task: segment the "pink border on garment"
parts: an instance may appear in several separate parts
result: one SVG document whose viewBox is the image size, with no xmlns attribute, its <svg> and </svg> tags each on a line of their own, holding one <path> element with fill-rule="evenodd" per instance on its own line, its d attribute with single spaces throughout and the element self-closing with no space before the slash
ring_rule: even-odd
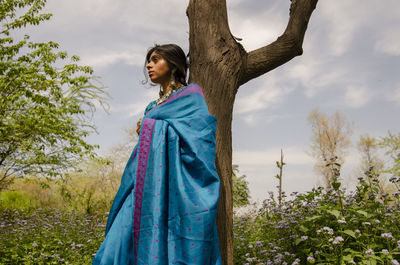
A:
<svg viewBox="0 0 400 265">
<path fill-rule="evenodd" d="M 204 98 L 204 95 L 201 88 L 198 84 L 192 83 L 187 86 L 177 91 L 172 93 L 167 100 L 160 104 L 155 107 L 149 111 L 148 111 L 146 115 L 147 115 L 154 110 L 160 106 L 161 106 L 176 99 L 180 98 L 189 94 L 199 94 L 203 96 Z"/>
<path fill-rule="evenodd" d="M 134 242 L 135 264 L 137 264 L 137 258 L 139 242 L 141 217 L 143 191 L 148 160 L 151 144 L 153 128 L 156 120 L 149 118 L 145 118 L 143 122 L 139 148 L 138 158 L 138 162 L 136 178 L 135 196 L 134 217 L 133 228 L 134 238 Z"/>
</svg>

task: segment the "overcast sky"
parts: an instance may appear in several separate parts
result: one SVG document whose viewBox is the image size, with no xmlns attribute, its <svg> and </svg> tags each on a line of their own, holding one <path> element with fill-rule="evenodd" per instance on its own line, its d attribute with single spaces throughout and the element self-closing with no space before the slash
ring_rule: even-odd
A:
<svg viewBox="0 0 400 265">
<path fill-rule="evenodd" d="M 306 119 L 310 111 L 316 108 L 329 115 L 338 110 L 354 123 L 354 145 L 362 133 L 376 137 L 385 136 L 389 132 L 400 132 L 400 0 L 379 0 L 327 0 L 319 2 L 312 16 L 303 44 L 304 54 L 275 70 L 242 86 L 239 90 L 234 107 L 233 134 L 233 162 L 239 165 L 240 175 L 245 174 L 250 184 L 251 195 L 254 200 L 261 200 L 266 197 L 268 191 L 276 191 L 277 180 L 273 177 L 279 172 L 274 163 L 280 158 L 280 151 L 282 147 L 287 165 L 284 170 L 283 189 L 288 192 L 309 190 L 318 184 L 318 177 L 313 170 L 314 160 L 305 152 L 309 149 L 311 130 Z M 124 139 L 124 128 L 134 126 L 149 102 L 157 98 L 157 87 L 142 86 L 144 57 L 148 48 L 156 43 L 176 43 L 188 52 L 188 22 L 185 13 L 188 1 L 180 0 L 49 0 L 45 11 L 55 14 L 52 19 L 29 32 L 34 40 L 50 40 L 58 42 L 64 51 L 81 56 L 81 63 L 92 66 L 112 97 L 109 102 L 111 107 L 109 116 L 100 110 L 94 118 L 100 134 L 90 136 L 90 142 L 100 144 L 102 153 Z M 243 39 L 241 43 L 248 52 L 274 41 L 284 30 L 288 19 L 290 0 L 227 0 L 229 23 L 233 35 Z M 349 151 L 343 171 L 344 182 L 351 187 L 357 176 L 354 172 L 361 158 L 353 146 Z"/>
</svg>

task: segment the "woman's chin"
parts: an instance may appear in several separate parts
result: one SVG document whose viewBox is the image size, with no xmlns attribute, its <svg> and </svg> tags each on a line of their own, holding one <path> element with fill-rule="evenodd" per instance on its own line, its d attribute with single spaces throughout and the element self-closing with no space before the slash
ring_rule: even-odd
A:
<svg viewBox="0 0 400 265">
<path fill-rule="evenodd" d="M 158 79 L 150 77 L 150 79 L 152 83 L 159 84 L 160 83 Z"/>
</svg>

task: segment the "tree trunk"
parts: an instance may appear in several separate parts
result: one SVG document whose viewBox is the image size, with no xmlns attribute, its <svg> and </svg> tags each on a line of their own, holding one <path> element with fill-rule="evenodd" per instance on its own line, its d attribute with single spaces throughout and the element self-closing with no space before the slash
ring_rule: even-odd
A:
<svg viewBox="0 0 400 265">
<path fill-rule="evenodd" d="M 232 136 L 231 131 L 234 99 L 240 85 L 277 67 L 302 53 L 302 42 L 309 18 L 316 5 L 317 0 L 292 0 L 289 23 L 283 35 L 269 45 L 248 53 L 244 49 L 241 44 L 237 42 L 230 32 L 227 16 L 226 0 L 190 0 L 187 10 L 187 14 L 189 21 L 189 41 L 190 75 L 189 82 L 198 83 L 202 88 L 211 114 L 217 117 L 216 148 L 216 163 L 221 182 L 221 190 L 217 222 L 222 260 L 224 265 L 233 264 L 233 212 L 232 189 Z"/>
</svg>

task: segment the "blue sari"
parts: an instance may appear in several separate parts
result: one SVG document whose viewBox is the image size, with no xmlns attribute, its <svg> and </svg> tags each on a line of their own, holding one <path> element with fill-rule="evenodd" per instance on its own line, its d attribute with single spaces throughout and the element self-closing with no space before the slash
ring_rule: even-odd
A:
<svg viewBox="0 0 400 265">
<path fill-rule="evenodd" d="M 143 118 L 138 142 L 134 149 L 123 174 L 120 187 L 113 202 L 106 227 L 105 238 L 93 261 L 92 265 L 123 265 L 180 264 L 221 265 L 216 219 L 220 190 L 220 182 L 215 165 L 215 146 L 216 118 L 209 113 L 201 88 L 196 84 L 190 84 L 184 88 L 172 93 L 166 101 L 146 112 Z"/>
</svg>

